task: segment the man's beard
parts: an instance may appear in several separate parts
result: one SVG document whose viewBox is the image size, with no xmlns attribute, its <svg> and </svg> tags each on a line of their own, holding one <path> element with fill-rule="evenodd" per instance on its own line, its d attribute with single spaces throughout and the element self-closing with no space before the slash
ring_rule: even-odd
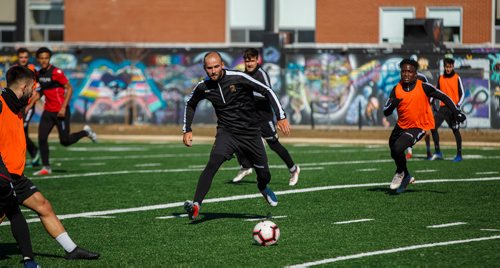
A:
<svg viewBox="0 0 500 268">
<path fill-rule="evenodd" d="M 31 96 L 30 95 L 32 94 L 23 94 L 19 100 L 21 104 L 23 107 L 27 105 L 28 105 L 29 100 Z"/>
</svg>

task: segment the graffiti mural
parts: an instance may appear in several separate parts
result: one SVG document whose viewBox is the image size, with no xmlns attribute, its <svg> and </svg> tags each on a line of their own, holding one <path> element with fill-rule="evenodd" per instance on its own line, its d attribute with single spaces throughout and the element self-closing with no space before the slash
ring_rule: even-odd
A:
<svg viewBox="0 0 500 268">
<path fill-rule="evenodd" d="M 397 120 L 396 115 L 384 117 L 382 111 L 385 102 L 392 89 L 399 82 L 399 62 L 404 58 L 410 57 L 416 59 L 420 66 L 419 72 L 425 75 L 431 84 L 435 84 L 443 68 L 442 59 L 445 55 L 432 52 L 415 54 L 407 50 L 361 49 L 315 49 L 283 49 L 279 51 L 264 51 L 265 59 L 263 67 L 270 75 L 272 85 L 293 124 L 372 126 L 391 127 Z M 55 50 L 51 63 L 64 70 L 75 90 L 71 100 L 72 120 L 77 122 L 143 124 L 182 124 L 185 101 L 196 84 L 205 77 L 202 62 L 207 49 L 105 47 L 101 48 L 73 47 L 63 47 Z M 456 63 L 456 71 L 462 78 L 465 90 L 465 101 L 461 108 L 469 116 L 465 128 L 500 128 L 500 51 L 477 48 L 451 51 Z M 243 70 L 242 48 L 224 48 L 220 50 L 226 68 Z M 5 71 L 16 62 L 15 47 L 3 49 L 0 53 L 0 86 L 5 87 Z M 209 102 L 201 102 L 197 108 L 195 122 L 206 123 L 216 123 L 216 117 Z M 278 62 L 271 61 L 278 52 L 284 59 Z M 42 104 L 38 104 L 34 122 L 38 120 Z M 33 54 L 30 62 L 36 64 Z"/>
</svg>

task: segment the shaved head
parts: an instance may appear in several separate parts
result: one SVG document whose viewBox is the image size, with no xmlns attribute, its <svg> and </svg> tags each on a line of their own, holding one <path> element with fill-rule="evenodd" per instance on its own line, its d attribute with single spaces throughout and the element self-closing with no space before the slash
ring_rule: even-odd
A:
<svg viewBox="0 0 500 268">
<path fill-rule="evenodd" d="M 217 52 L 213 51 L 205 54 L 204 59 L 204 67 L 205 71 L 210 78 L 211 80 L 216 81 L 220 79 L 223 75 L 223 70 L 224 64 L 223 64 L 221 55 Z"/>
</svg>

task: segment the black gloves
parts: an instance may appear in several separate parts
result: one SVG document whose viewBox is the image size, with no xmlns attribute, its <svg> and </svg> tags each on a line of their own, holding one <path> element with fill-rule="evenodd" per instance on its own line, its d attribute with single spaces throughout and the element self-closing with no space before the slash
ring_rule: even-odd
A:
<svg viewBox="0 0 500 268">
<path fill-rule="evenodd" d="M 453 116 L 456 122 L 461 123 L 463 123 L 466 119 L 466 118 L 465 114 L 458 109 L 453 112 Z"/>
</svg>

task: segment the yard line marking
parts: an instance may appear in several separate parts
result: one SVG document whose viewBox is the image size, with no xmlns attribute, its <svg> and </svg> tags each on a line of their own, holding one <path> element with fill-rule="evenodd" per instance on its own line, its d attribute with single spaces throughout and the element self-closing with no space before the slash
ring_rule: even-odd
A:
<svg viewBox="0 0 500 268">
<path fill-rule="evenodd" d="M 168 216 L 164 216 L 156 217 L 156 219 L 167 219 L 182 218 L 188 217 L 188 214 L 179 214 L 181 215 Z"/>
<path fill-rule="evenodd" d="M 367 168 L 365 169 L 358 169 L 355 171 L 363 172 L 367 172 L 379 170 L 379 168 Z"/>
<path fill-rule="evenodd" d="M 86 217 L 82 217 L 85 218 L 116 218 L 116 216 L 84 216 Z"/>
<path fill-rule="evenodd" d="M 84 152 L 117 152 L 138 151 L 146 151 L 149 149 L 145 147 L 132 146 L 128 147 L 121 146 L 121 147 L 114 146 L 116 147 L 71 147 L 66 149 L 67 151 Z"/>
<path fill-rule="evenodd" d="M 143 164 L 137 164 L 133 166 L 135 167 L 148 167 L 159 166 L 162 164 L 160 163 L 147 163 Z"/>
<path fill-rule="evenodd" d="M 80 166 L 103 166 L 107 164 L 105 163 L 99 162 L 101 163 L 81 163 Z"/>
<path fill-rule="evenodd" d="M 486 172 L 477 172 L 474 174 L 481 175 L 486 175 L 497 174 L 500 172 L 496 171 L 490 171 Z"/>
<path fill-rule="evenodd" d="M 488 237 L 482 237 L 469 239 L 449 241 L 424 244 L 402 247 L 384 250 L 380 250 L 376 251 L 361 253 L 351 255 L 341 256 L 333 258 L 293 265 L 287 267 L 291 268 L 302 267 L 307 267 L 331 263 L 341 261 L 355 259 L 378 255 L 388 254 L 419 249 L 436 247 L 475 242 L 491 240 L 500 239 L 500 236 L 490 236 Z"/>
<path fill-rule="evenodd" d="M 436 172 L 439 170 L 430 169 L 426 169 L 424 170 L 416 170 L 415 173 L 429 173 Z"/>
<path fill-rule="evenodd" d="M 485 231 L 489 231 L 498 232 L 496 231 L 500 232 L 500 229 L 481 229 L 480 230 Z"/>
<path fill-rule="evenodd" d="M 288 216 L 273 216 L 270 218 L 265 218 L 267 217 L 261 218 L 256 218 L 246 219 L 243 221 L 254 221 L 269 220 L 274 219 L 285 218 Z"/>
<path fill-rule="evenodd" d="M 432 225 L 426 227 L 428 228 L 443 228 L 452 226 L 463 225 L 468 224 L 465 222 L 455 222 L 453 223 L 442 224 L 436 225 Z"/>
<path fill-rule="evenodd" d="M 332 224 L 345 224 L 356 223 L 361 222 L 372 221 L 375 219 L 360 219 L 356 220 L 352 220 L 346 221 L 335 222 Z"/>
<path fill-rule="evenodd" d="M 156 210 L 169 208 L 180 207 L 184 207 L 184 201 L 178 202 L 163 204 L 138 207 L 118 209 L 99 211 L 78 213 L 74 214 L 58 215 L 59 220 L 77 218 L 88 216 L 96 216 L 135 212 Z M 319 191 L 339 189 L 343 189 L 367 187 L 384 186 L 388 187 L 389 183 L 385 182 L 383 183 L 350 184 L 344 185 L 334 185 L 297 189 L 278 191 L 275 192 L 276 195 L 283 195 L 299 193 L 303 193 Z M 492 181 L 499 181 L 500 177 L 486 177 L 484 178 L 454 179 L 452 179 L 419 180 L 419 184 L 449 182 L 469 182 Z M 262 194 L 252 194 L 213 198 L 204 200 L 204 203 L 214 203 L 239 200 L 258 198 L 262 198 Z M 38 219 L 27 219 L 28 223 L 41 221 Z M 10 225 L 10 222 L 3 222 L 0 226 Z"/>
</svg>

